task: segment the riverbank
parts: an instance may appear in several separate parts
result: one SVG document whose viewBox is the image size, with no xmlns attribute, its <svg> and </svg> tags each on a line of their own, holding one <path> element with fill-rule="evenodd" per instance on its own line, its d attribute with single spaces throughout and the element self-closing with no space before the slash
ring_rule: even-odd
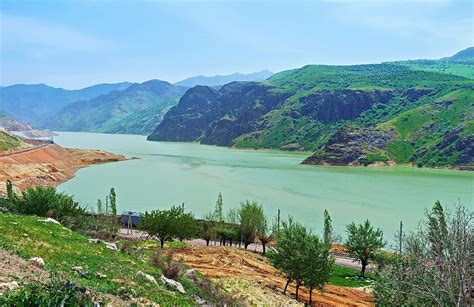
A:
<svg viewBox="0 0 474 307">
<path fill-rule="evenodd" d="M 89 165 L 94 164 L 121 161 L 127 159 L 122 155 L 115 154 L 99 150 L 73 149 L 67 149 L 54 144 L 28 151 L 15 153 L 7 156 L 0 156 L 0 194 L 6 194 L 6 187 L 5 183 L 8 179 L 12 181 L 14 187 L 19 190 L 23 190 L 29 187 L 38 185 L 45 186 L 49 185 L 56 186 L 73 177 L 78 170 Z"/>
</svg>

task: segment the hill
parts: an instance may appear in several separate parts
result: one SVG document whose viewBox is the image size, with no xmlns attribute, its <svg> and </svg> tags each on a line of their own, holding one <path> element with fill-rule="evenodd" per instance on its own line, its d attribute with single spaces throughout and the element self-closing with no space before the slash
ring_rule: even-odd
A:
<svg viewBox="0 0 474 307">
<path fill-rule="evenodd" d="M 198 85 L 213 86 L 218 86 L 230 83 L 236 81 L 259 81 L 264 80 L 271 76 L 273 73 L 267 70 L 261 70 L 263 71 L 248 74 L 244 74 L 236 73 L 228 75 L 204 76 L 198 76 L 189 78 L 175 83 L 175 85 L 191 87 Z"/>
<path fill-rule="evenodd" d="M 61 278 L 67 282 L 61 284 L 91 296 L 98 302 L 108 302 L 115 306 L 141 305 L 154 306 L 158 304 L 166 306 L 195 306 L 195 295 L 203 296 L 200 289 L 184 276 L 181 278 L 186 293 L 180 293 L 174 288 L 168 286 L 160 281 L 161 270 L 150 263 L 151 252 L 135 257 L 132 252 L 128 253 L 107 248 L 105 244 L 91 242 L 88 238 L 60 225 L 49 223 L 41 222 L 39 217 L 10 215 L 0 213 L 0 231 L 4 234 L 0 238 L 0 254 L 11 261 L 9 266 L 0 272 L 6 281 L 14 281 L 22 287 L 27 287 L 32 281 L 27 279 L 36 279 L 37 283 L 47 284 L 51 285 L 55 278 Z M 28 260 L 34 257 L 40 257 L 44 260 L 45 266 L 33 270 L 28 265 Z M 145 278 L 145 273 L 156 277 L 157 282 L 151 282 Z M 55 293 L 42 292 L 44 301 Z M 31 270 L 34 274 L 28 274 Z"/>
<path fill-rule="evenodd" d="M 264 82 L 234 82 L 216 90 L 209 87 L 198 86 L 190 89 L 166 115 L 162 122 L 147 139 L 162 141 L 198 141 L 202 143 L 226 146 L 314 151 L 313 155 L 304 162 L 310 164 L 330 164 L 413 163 L 425 164 L 430 166 L 473 165 L 473 113 L 474 81 L 460 76 L 411 69 L 403 65 L 387 64 L 347 66 L 308 65 L 302 68 L 277 73 Z"/>
<path fill-rule="evenodd" d="M 394 63 L 406 66 L 414 70 L 432 71 L 456 75 L 462 76 L 467 78 L 474 79 L 474 47 L 470 47 L 461 51 L 450 57 L 447 57 L 435 60 L 431 60 L 423 59 L 417 60 L 399 61 Z"/>
<path fill-rule="evenodd" d="M 29 122 L 35 126 L 41 123 L 44 118 L 58 111 L 67 105 L 75 101 L 94 98 L 99 95 L 105 94 L 115 90 L 121 90 L 128 87 L 130 83 L 125 82 L 114 84 L 100 84 L 78 90 L 69 90 L 51 87 L 43 84 L 37 84 L 31 85 L 19 84 L 0 88 L 0 109 L 9 113 L 18 120 Z"/>
<path fill-rule="evenodd" d="M 168 109 L 177 103 L 180 96 L 184 93 L 187 88 L 180 86 L 176 86 L 164 81 L 156 80 L 151 80 L 140 84 L 133 84 L 126 89 L 121 91 L 116 91 L 96 97 L 92 99 L 74 102 L 46 119 L 43 123 L 43 127 L 54 130 L 67 131 L 81 131 L 113 133 L 149 134 L 153 129 L 161 120 Z"/>
<path fill-rule="evenodd" d="M 32 128 L 30 124 L 24 123 L 18 121 L 14 118 L 8 113 L 0 110 L 0 127 L 1 127 L 7 130 L 16 130 L 14 131 L 31 130 Z"/>
</svg>

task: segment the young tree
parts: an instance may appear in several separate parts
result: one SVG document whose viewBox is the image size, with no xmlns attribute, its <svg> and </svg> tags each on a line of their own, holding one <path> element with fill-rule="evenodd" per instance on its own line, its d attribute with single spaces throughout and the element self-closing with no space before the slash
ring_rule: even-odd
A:
<svg viewBox="0 0 474 307">
<path fill-rule="evenodd" d="M 17 199 L 16 193 L 14 191 L 13 186 L 10 180 L 8 179 L 6 182 L 7 199 L 6 204 L 8 210 L 12 212 L 16 212 L 17 207 L 16 209 L 15 203 Z"/>
<path fill-rule="evenodd" d="M 214 215 L 217 221 L 220 222 L 224 222 L 223 207 L 223 203 L 222 194 L 220 193 L 219 192 L 215 207 Z"/>
<path fill-rule="evenodd" d="M 180 207 L 180 212 L 178 213 L 176 222 L 177 226 L 175 235 L 181 242 L 185 239 L 189 239 L 193 238 L 197 235 L 199 231 L 199 227 L 194 217 L 191 213 L 185 213 L 182 207 Z"/>
<path fill-rule="evenodd" d="M 324 213 L 324 243 L 330 246 L 332 246 L 331 245 L 333 241 L 333 234 L 332 221 L 330 216 L 327 210 L 325 210 Z"/>
<path fill-rule="evenodd" d="M 254 202 L 247 201 L 242 203 L 239 209 L 239 213 L 240 231 L 244 245 L 245 249 L 247 249 L 248 245 L 254 242 L 257 234 L 257 230 L 262 221 L 264 217 L 263 209 L 258 203 Z"/>
<path fill-rule="evenodd" d="M 111 214 L 114 216 L 118 215 L 117 214 L 116 201 L 116 193 L 114 188 L 112 187 L 110 191 L 109 197 L 110 201 Z"/>
<path fill-rule="evenodd" d="M 361 262 L 362 268 L 360 273 L 360 277 L 365 277 L 366 267 L 371 259 L 374 259 L 377 251 L 385 246 L 385 242 L 383 239 L 383 232 L 379 229 L 374 229 L 374 228 L 367 219 L 364 223 L 357 225 L 354 223 L 347 225 L 347 231 L 348 237 L 345 243 L 347 249 L 351 256 L 352 256 Z"/>
<path fill-rule="evenodd" d="M 259 224 L 257 231 L 257 237 L 260 242 L 261 242 L 263 250 L 263 254 L 267 253 L 266 252 L 266 245 L 270 243 L 273 239 L 273 230 L 269 227 L 267 218 L 263 215 L 262 219 Z"/>
<path fill-rule="evenodd" d="M 102 202 L 101 199 L 98 199 L 97 202 L 97 212 L 98 214 L 102 214 L 104 213 L 103 208 Z"/>
<path fill-rule="evenodd" d="M 452 213 L 445 211 L 439 202 L 436 202 L 431 211 L 426 213 L 427 221 L 419 226 L 417 230 L 410 233 L 403 239 L 404 252 L 403 256 L 397 255 L 395 259 L 381 269 L 377 275 L 374 291 L 376 303 L 391 305 L 432 306 L 472 306 L 474 283 L 472 276 L 474 276 L 474 212 L 459 204 Z"/>
<path fill-rule="evenodd" d="M 277 272 L 287 280 L 283 293 L 285 294 L 290 283 L 294 280 L 297 282 L 297 293 L 304 275 L 304 248 L 308 234 L 308 233 L 305 227 L 289 218 L 287 222 L 283 221 L 280 231 L 278 231 L 276 240 L 277 242 L 273 249 L 268 254 L 270 262 L 278 271 Z"/>
<path fill-rule="evenodd" d="M 303 260 L 304 266 L 304 271 L 303 280 L 305 287 L 309 288 L 310 296 L 309 305 L 312 305 L 312 297 L 313 289 L 321 289 L 328 281 L 331 273 L 333 269 L 334 259 L 330 254 L 330 246 L 325 242 L 321 242 L 318 236 L 310 235 L 306 241 Z"/>
<path fill-rule="evenodd" d="M 150 212 L 145 212 L 141 217 L 141 225 L 144 230 L 146 230 L 151 237 L 156 237 L 160 242 L 161 248 L 163 248 L 165 240 L 172 240 L 173 236 L 175 236 L 178 231 L 178 219 L 183 209 L 174 206 L 169 210 L 154 210 Z"/>
</svg>

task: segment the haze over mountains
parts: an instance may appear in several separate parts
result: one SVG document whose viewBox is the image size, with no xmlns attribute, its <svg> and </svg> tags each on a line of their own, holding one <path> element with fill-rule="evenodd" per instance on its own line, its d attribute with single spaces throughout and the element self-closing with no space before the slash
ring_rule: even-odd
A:
<svg viewBox="0 0 474 307">
<path fill-rule="evenodd" d="M 263 71 L 248 74 L 244 74 L 236 73 L 229 75 L 203 76 L 198 76 L 189 78 L 175 83 L 177 85 L 191 87 L 198 85 L 213 86 L 217 86 L 227 84 L 231 82 L 238 81 L 262 81 L 270 77 L 273 73 L 267 70 L 261 70 Z"/>
<path fill-rule="evenodd" d="M 29 122 L 34 125 L 38 125 L 47 117 L 53 114 L 73 102 L 80 100 L 87 100 L 115 90 L 122 90 L 128 87 L 132 83 L 124 82 L 115 84 L 100 84 L 77 90 L 69 90 L 51 87 L 44 84 L 35 84 L 31 85 L 19 84 L 0 88 L 0 109 L 9 113 L 18 120 Z"/>
<path fill-rule="evenodd" d="M 33 85 L 19 84 L 0 88 L 0 110 L 6 111 L 19 120 L 31 123 L 33 126 L 55 130 L 68 131 L 81 131 L 115 133 L 150 134 L 161 120 L 166 112 L 171 106 L 175 105 L 188 87 L 182 84 L 204 84 L 212 86 L 219 86 L 234 81 L 245 81 L 262 80 L 271 75 L 271 72 L 265 70 L 260 72 L 248 74 L 236 74 L 208 77 L 200 76 L 191 78 L 172 84 L 165 81 L 152 80 L 139 84 L 127 82 L 115 84 L 100 84 L 77 90 L 69 90 L 51 87 L 43 84 Z"/>
</svg>

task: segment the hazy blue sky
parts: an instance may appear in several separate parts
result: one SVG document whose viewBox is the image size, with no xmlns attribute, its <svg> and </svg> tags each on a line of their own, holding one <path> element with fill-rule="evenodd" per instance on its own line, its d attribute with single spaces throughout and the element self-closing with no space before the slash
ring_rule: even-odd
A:
<svg viewBox="0 0 474 307">
<path fill-rule="evenodd" d="M 64 88 L 79 88 L 97 83 L 127 81 L 139 82 L 156 78 L 173 82 L 198 74 L 209 75 L 239 72 L 246 73 L 266 69 L 276 72 L 313 63 L 336 64 L 371 63 L 398 59 L 435 58 L 446 56 L 473 45 L 473 5 L 470 0 L 448 1 L 323 1 L 104 1 L 56 1 L 0 0 L 0 19 L 1 33 L 0 82 L 3 86 L 18 83 L 43 83 Z"/>
</svg>

